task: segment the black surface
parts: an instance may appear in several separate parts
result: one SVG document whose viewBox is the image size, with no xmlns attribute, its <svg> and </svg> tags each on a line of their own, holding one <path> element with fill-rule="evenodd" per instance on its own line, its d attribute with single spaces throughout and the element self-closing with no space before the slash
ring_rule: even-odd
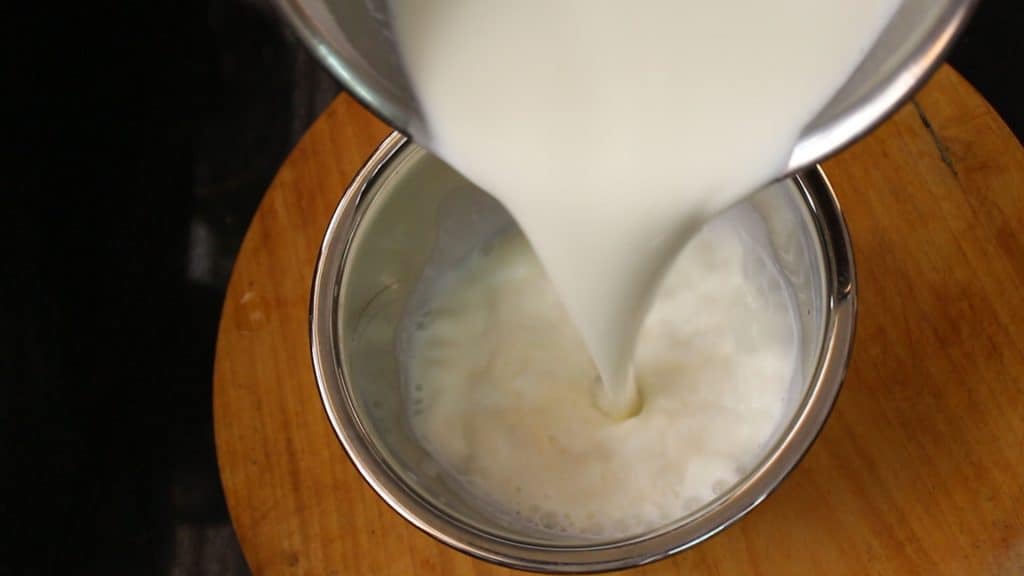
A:
<svg viewBox="0 0 1024 576">
<path fill-rule="evenodd" d="M 282 27 L 265 1 L 213 0 L 206 2 L 152 2 L 114 8 L 79 3 L 57 8 L 21 5 L 5 9 L 6 146 L 5 241 L 3 300 L 5 399 L 2 412 L 7 469 L 3 505 L 9 550 L 0 560 L 1 573 L 242 574 L 247 572 L 228 520 L 217 474 L 211 426 L 211 371 L 217 323 L 225 286 L 239 242 L 262 194 L 290 147 L 339 89 Z M 993 103 L 1020 139 L 1024 124 L 1021 28 L 1024 24 L 1019 0 L 986 0 L 950 60 Z"/>
<path fill-rule="evenodd" d="M 1020 141 L 1024 132 L 1024 41 L 1021 36 L 1024 25 L 1024 4 L 1018 0 L 982 0 L 967 29 L 954 47 L 947 61 L 970 81 L 994 107 Z"/>
</svg>

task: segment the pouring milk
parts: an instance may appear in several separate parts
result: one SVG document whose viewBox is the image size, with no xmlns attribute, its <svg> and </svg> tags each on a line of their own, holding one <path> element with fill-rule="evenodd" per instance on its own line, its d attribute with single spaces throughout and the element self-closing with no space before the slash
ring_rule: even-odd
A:
<svg viewBox="0 0 1024 576">
<path fill-rule="evenodd" d="M 531 242 L 595 362 L 603 382 L 596 399 L 607 414 L 624 418 L 639 409 L 631 368 L 638 332 L 665 268 L 704 221 L 783 172 L 798 135 L 850 75 L 898 6 L 898 0 L 405 0 L 391 0 L 391 11 L 400 51 L 427 124 L 426 133 L 413 136 L 504 204 Z"/>
</svg>

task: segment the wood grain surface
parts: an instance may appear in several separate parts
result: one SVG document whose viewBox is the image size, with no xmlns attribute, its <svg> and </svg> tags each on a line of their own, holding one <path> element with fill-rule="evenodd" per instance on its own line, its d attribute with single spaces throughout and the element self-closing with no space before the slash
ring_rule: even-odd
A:
<svg viewBox="0 0 1024 576">
<path fill-rule="evenodd" d="M 847 382 L 824 432 L 804 460 L 773 495 L 739 523 L 704 544 L 662 562 L 635 570 L 633 574 L 956 574 L 1024 574 L 1024 272 L 1024 150 L 994 112 L 959 75 L 946 66 L 916 98 L 872 134 L 824 166 L 841 200 L 852 235 L 859 277 L 860 310 L 855 348 Z M 413 528 L 388 508 L 362 480 L 337 441 L 322 410 L 311 368 L 307 326 L 312 270 L 324 229 L 348 181 L 390 130 L 344 95 L 324 113 L 284 163 L 255 216 L 236 264 L 221 318 L 214 379 L 215 432 L 220 470 L 230 512 L 248 562 L 255 574 L 499 574 L 511 572 L 455 552 Z"/>
</svg>

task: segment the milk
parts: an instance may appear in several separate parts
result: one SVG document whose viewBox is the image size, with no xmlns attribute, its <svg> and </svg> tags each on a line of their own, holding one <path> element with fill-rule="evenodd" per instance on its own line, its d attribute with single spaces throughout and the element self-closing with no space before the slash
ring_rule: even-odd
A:
<svg viewBox="0 0 1024 576">
<path fill-rule="evenodd" d="M 620 422 L 609 418 L 592 403 L 592 383 L 598 372 L 567 311 L 527 241 L 517 233 L 482 248 L 429 289 L 431 296 L 410 321 L 405 374 L 413 429 L 426 449 L 478 499 L 512 521 L 550 532 L 608 538 L 640 533 L 684 516 L 734 484 L 755 464 L 780 424 L 794 376 L 798 332 L 793 301 L 777 265 L 763 246 L 770 245 L 761 228 L 748 225 L 757 217 L 734 210 L 696 236 L 668 272 L 639 335 L 635 373 L 644 408 L 632 418 Z"/>
<path fill-rule="evenodd" d="M 426 121 L 426 130 L 414 137 L 501 201 L 514 216 L 539 256 L 600 372 L 603 391 L 597 398 L 608 414 L 629 416 L 640 407 L 631 369 L 639 329 L 666 265 L 703 221 L 782 172 L 801 131 L 849 76 L 897 7 L 898 0 L 431 0 L 392 0 L 390 6 L 400 51 Z"/>
</svg>

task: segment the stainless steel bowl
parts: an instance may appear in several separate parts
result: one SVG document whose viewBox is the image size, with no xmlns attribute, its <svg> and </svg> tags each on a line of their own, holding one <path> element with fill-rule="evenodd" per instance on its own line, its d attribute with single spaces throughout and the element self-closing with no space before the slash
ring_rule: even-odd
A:
<svg viewBox="0 0 1024 576">
<path fill-rule="evenodd" d="M 939 64 L 976 5 L 978 0 L 903 0 L 900 7 L 873 47 L 851 77 L 803 132 L 788 162 L 788 173 L 809 166 L 833 154 L 867 132 L 891 113 L 925 81 Z M 387 0 L 274 0 L 282 13 L 328 70 L 351 91 L 354 96 L 396 128 L 411 134 L 422 133 L 422 116 L 402 67 L 391 28 Z"/>
<path fill-rule="evenodd" d="M 694 545 L 730 525 L 766 497 L 799 461 L 824 425 L 845 374 L 855 324 L 855 282 L 851 248 L 841 213 L 824 174 L 817 167 L 756 193 L 740 206 L 753 211 L 765 223 L 775 256 L 792 287 L 800 314 L 801 337 L 799 371 L 791 390 L 786 420 L 751 473 L 701 509 L 658 529 L 617 541 L 543 533 L 507 521 L 473 499 L 419 444 L 409 425 L 401 378 L 402 356 L 398 348 L 405 315 L 421 283 L 453 266 L 483 242 L 516 226 L 499 204 L 424 150 L 395 133 L 382 144 L 343 196 L 327 230 L 315 273 L 311 307 L 311 342 L 315 372 L 326 413 L 352 461 L 375 491 L 407 520 L 442 542 L 483 559 L 518 568 L 557 572 L 608 570 L 647 563 Z"/>
</svg>

